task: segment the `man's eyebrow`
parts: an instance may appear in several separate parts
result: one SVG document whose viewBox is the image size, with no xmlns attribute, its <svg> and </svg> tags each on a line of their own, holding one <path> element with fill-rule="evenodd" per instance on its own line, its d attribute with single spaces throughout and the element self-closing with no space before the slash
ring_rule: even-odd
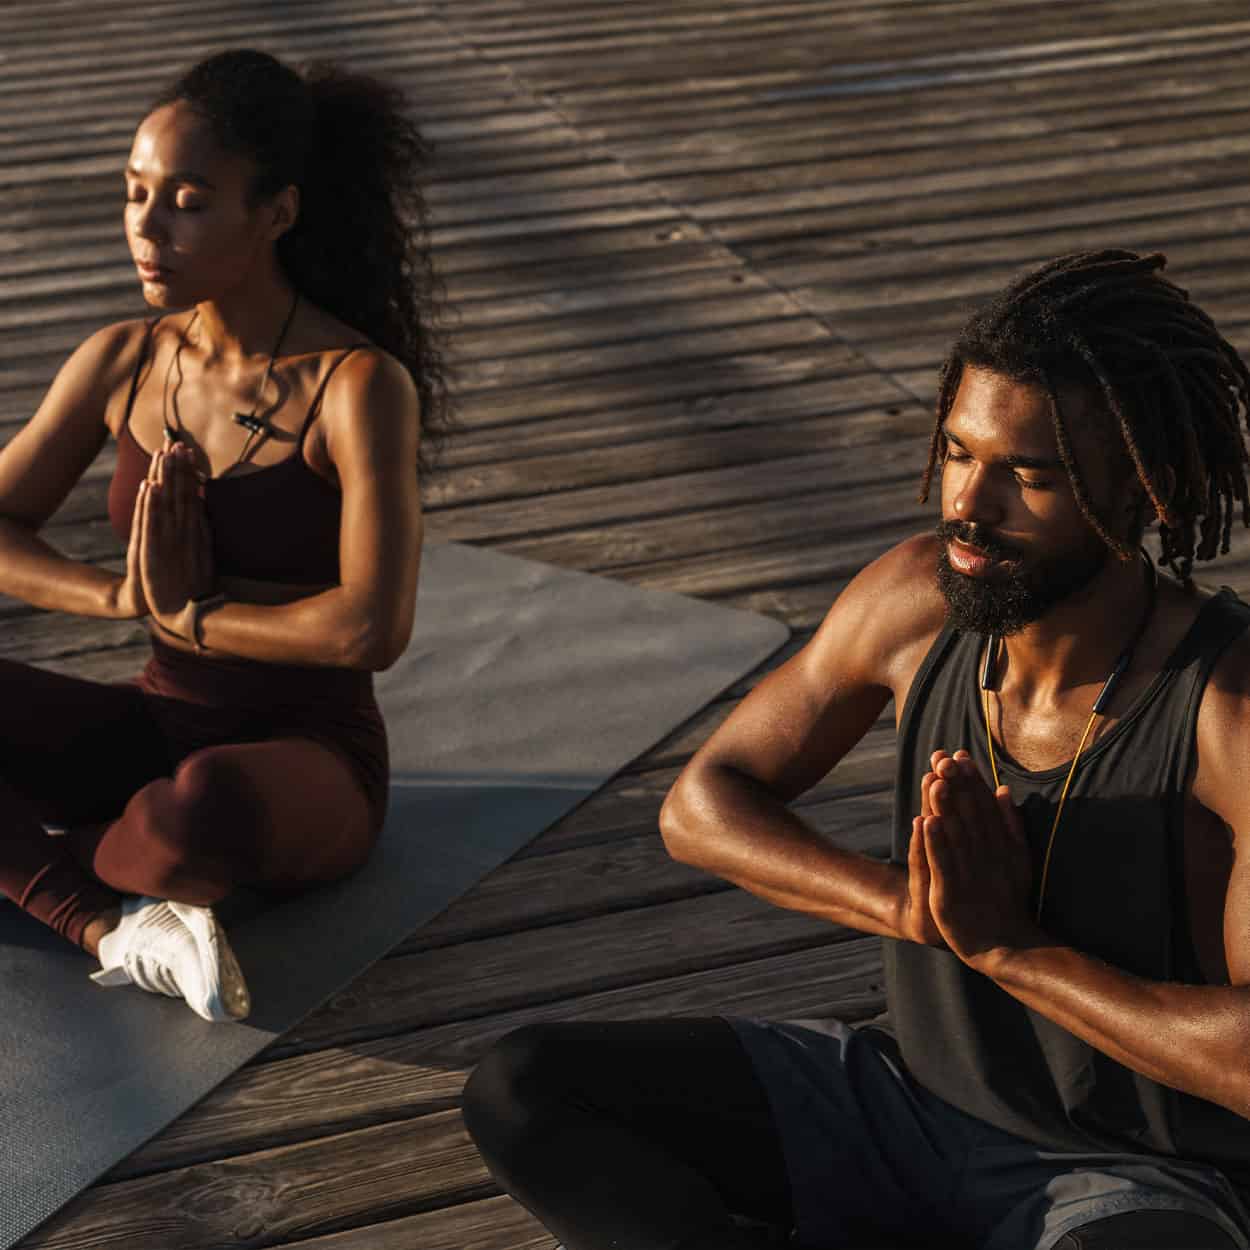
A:
<svg viewBox="0 0 1250 1250">
<path fill-rule="evenodd" d="M 216 190 L 216 186 L 209 180 L 196 172 L 188 170 L 175 170 L 166 177 L 165 181 L 184 183 L 200 187 L 209 190 Z M 142 173 L 131 165 L 127 165 L 124 172 L 127 176 L 135 178 L 143 178 Z"/>
<path fill-rule="evenodd" d="M 1056 471 L 1065 469 L 1063 462 L 1057 458 L 1036 457 L 1020 455 L 1009 455 L 997 458 L 994 462 L 1009 468 L 1021 468 L 1042 471 Z M 941 429 L 942 436 L 949 442 L 967 451 L 966 447 L 958 437 L 951 433 L 944 424 Z"/>
</svg>

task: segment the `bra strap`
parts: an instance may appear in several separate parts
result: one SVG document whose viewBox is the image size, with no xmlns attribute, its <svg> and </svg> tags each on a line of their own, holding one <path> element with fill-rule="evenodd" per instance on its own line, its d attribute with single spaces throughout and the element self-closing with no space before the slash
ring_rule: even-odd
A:
<svg viewBox="0 0 1250 1250">
<path fill-rule="evenodd" d="M 301 452 L 308 431 L 319 413 L 324 393 L 331 378 L 340 365 L 350 356 L 358 350 L 372 346 L 369 342 L 361 342 L 349 346 L 332 362 L 319 383 L 300 431 L 296 449 L 297 455 Z"/>
<path fill-rule="evenodd" d="M 134 402 L 136 397 L 141 373 L 148 356 L 155 328 L 163 317 L 157 317 L 149 320 L 145 323 L 145 332 L 132 373 L 122 426 L 122 430 L 128 429 Z"/>
</svg>

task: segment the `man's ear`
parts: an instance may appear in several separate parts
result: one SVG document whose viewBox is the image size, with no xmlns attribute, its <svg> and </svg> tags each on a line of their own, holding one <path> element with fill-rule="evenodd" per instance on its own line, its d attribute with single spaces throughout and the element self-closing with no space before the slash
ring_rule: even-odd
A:
<svg viewBox="0 0 1250 1250">
<path fill-rule="evenodd" d="M 270 222 L 267 234 L 270 241 L 275 241 L 290 230 L 298 219 L 300 200 L 299 189 L 293 185 L 288 185 L 273 196 L 269 206 Z"/>
</svg>

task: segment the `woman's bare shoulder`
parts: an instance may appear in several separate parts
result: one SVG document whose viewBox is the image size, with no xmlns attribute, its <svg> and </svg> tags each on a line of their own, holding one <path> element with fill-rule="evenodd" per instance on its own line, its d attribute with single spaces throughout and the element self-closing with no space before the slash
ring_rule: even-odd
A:
<svg viewBox="0 0 1250 1250">
<path fill-rule="evenodd" d="M 136 318 L 111 324 L 96 331 L 79 345 L 61 372 L 76 392 L 91 396 L 104 413 L 106 422 L 114 432 L 123 412 L 132 380 L 152 331 L 152 320 Z"/>
</svg>

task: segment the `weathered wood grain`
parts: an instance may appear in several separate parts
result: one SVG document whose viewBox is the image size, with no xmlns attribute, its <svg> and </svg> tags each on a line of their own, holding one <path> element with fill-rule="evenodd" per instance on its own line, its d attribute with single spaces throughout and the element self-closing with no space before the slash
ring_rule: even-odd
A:
<svg viewBox="0 0 1250 1250">
<path fill-rule="evenodd" d="M 187 1 L 25 0 L 0 7 L 0 447 L 30 415 L 59 362 L 97 325 L 143 312 L 118 228 L 117 173 L 144 105 L 173 69 L 224 44 L 260 43 L 287 57 L 335 55 L 400 82 L 438 151 L 431 173 L 435 247 L 451 298 L 461 424 L 426 492 L 430 533 L 777 614 L 798 632 L 765 673 L 801 647 L 850 576 L 902 534 L 929 527 L 934 512 L 913 502 L 930 423 L 936 365 L 971 306 L 1024 266 L 1067 249 L 1103 243 L 1167 249 L 1172 268 L 1238 345 L 1250 348 L 1244 255 L 1250 18 L 1237 0 L 1110 0 L 1097 6 L 1032 0 L 683 0 L 460 0 L 454 5 L 397 0 L 223 1 L 210 12 Z M 526 1022 L 675 1012 L 871 1016 L 882 1008 L 878 943 L 773 908 L 668 860 L 657 833 L 659 805 L 681 766 L 760 677 L 750 674 L 399 948 L 267 1056 L 244 1069 L 25 1244 L 58 1248 L 300 1246 L 313 1250 L 552 1250 L 554 1240 L 490 1185 L 454 1112 L 465 1074 L 490 1042 Z M 883 854 L 891 820 L 894 730 L 887 713 L 855 752 L 794 806 L 807 822 L 843 845 Z M 147 651 L 136 624 L 73 621 L 0 598 L 0 654 L 107 680 L 135 672 Z M 104 518 L 111 449 L 99 458 L 46 533 L 67 554 L 106 565 L 121 554 Z M 1241 534 L 1210 578 L 1250 592 L 1250 540 Z"/>
<path fill-rule="evenodd" d="M 466 1075 L 493 1041 L 524 1025 L 565 1020 L 627 1019 L 642 1016 L 729 1014 L 778 1019 L 810 1018 L 833 1014 L 851 1021 L 878 1015 L 883 1003 L 880 943 L 871 937 L 856 939 L 573 998 L 563 998 L 513 1011 L 248 1065 L 109 1175 L 121 1179 L 368 1126 L 373 1123 L 445 1110 L 458 1101 Z"/>
</svg>

